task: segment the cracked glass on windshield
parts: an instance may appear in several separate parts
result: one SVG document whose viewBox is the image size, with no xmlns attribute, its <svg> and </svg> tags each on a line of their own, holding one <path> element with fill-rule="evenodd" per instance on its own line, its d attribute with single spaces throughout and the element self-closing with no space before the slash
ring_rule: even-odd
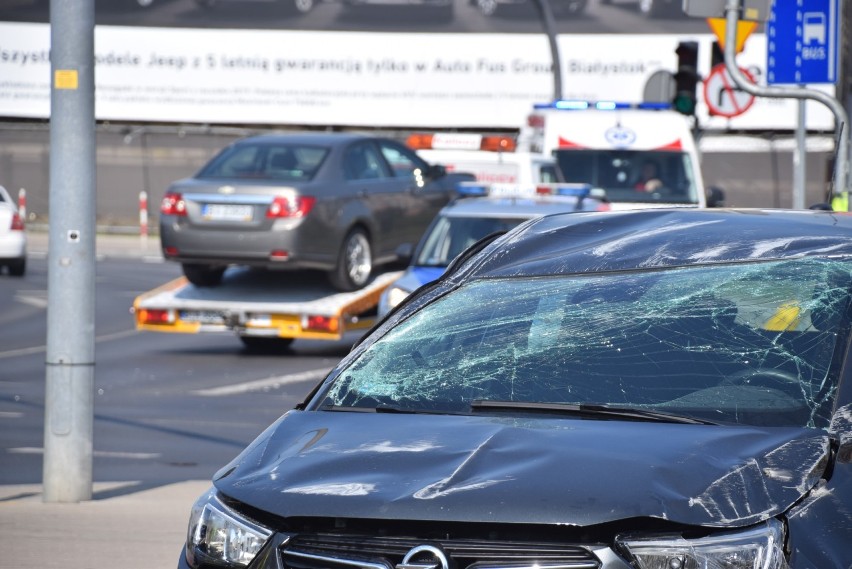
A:
<svg viewBox="0 0 852 569">
<path fill-rule="evenodd" d="M 326 396 L 325 405 L 364 407 L 390 406 L 396 409 L 432 412 L 469 412 L 473 401 L 595 404 L 665 412 L 714 422 L 772 426 L 828 427 L 836 394 L 839 364 L 835 352 L 847 342 L 851 262 L 801 260 L 723 265 L 593 275 L 475 280 L 429 305 L 396 326 L 340 372 Z"/>
</svg>

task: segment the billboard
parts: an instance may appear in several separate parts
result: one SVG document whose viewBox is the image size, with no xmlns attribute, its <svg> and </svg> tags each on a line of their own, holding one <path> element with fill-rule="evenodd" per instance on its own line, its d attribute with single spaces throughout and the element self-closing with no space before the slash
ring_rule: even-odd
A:
<svg viewBox="0 0 852 569">
<path fill-rule="evenodd" d="M 98 11 L 96 33 L 96 117 L 100 120 L 154 122 L 407 128 L 519 129 L 534 103 L 550 101 L 555 96 L 551 50 L 535 13 L 528 4 L 502 4 L 489 16 L 476 3 L 457 0 L 449 17 L 431 4 L 372 10 L 375 6 L 322 3 L 302 13 L 281 1 L 218 0 L 216 9 L 206 9 L 194 0 L 154 0 L 150 7 L 136 9 L 136 25 L 117 25 L 131 10 Z M 687 39 L 700 42 L 699 74 L 710 77 L 712 33 L 703 21 L 649 17 L 609 0 L 608 5 L 584 4 L 582 12 L 557 18 L 563 99 L 640 101 L 648 79 L 657 71 L 676 69 L 676 44 Z M 50 115 L 50 32 L 48 23 L 0 21 L 0 117 L 45 119 Z M 797 120 L 796 102 L 784 100 L 757 100 L 741 115 L 730 117 L 709 114 L 714 96 L 723 101 L 725 93 L 708 93 L 709 108 L 699 88 L 698 120 L 708 130 L 792 130 Z M 738 62 L 765 84 L 766 37 L 758 33 L 750 39 Z M 808 126 L 816 131 L 833 129 L 833 115 L 820 105 L 808 103 Z M 687 33 L 608 33 L 606 25 L 643 22 L 641 29 L 701 29 Z M 504 31 L 445 32 L 446 27 Z M 562 32 L 578 26 L 598 33 Z M 412 9 L 422 17 L 406 19 Z M 523 31 L 537 26 L 537 34 Z"/>
</svg>

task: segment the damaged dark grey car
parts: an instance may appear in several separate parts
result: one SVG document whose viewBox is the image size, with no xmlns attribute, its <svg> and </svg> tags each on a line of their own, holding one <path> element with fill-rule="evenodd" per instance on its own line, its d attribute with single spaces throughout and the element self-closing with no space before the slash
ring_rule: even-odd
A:
<svg viewBox="0 0 852 569">
<path fill-rule="evenodd" d="M 852 565 L 852 374 L 848 365 L 852 271 L 852 217 L 833 213 L 681 209 L 556 215 L 534 220 L 461 256 L 439 281 L 414 293 L 346 357 L 302 405 L 284 415 L 214 477 L 214 487 L 194 505 L 179 567 L 253 567 L 269 569 L 713 569 L 848 568 Z"/>
</svg>

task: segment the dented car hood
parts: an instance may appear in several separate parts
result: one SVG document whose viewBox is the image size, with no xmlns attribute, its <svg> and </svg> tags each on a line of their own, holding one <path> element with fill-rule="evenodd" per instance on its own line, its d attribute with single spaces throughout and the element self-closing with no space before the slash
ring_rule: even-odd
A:
<svg viewBox="0 0 852 569">
<path fill-rule="evenodd" d="M 627 429 L 623 422 L 555 417 L 524 418 L 499 416 L 406 415 L 353 412 L 291 411 L 278 420 L 215 477 L 215 485 L 222 493 L 251 506 L 284 517 L 367 518 L 589 526 L 626 518 L 653 517 L 691 525 L 742 527 L 772 517 L 788 509 L 815 485 L 827 463 L 829 440 L 826 432 L 810 429 L 633 422 Z"/>
</svg>

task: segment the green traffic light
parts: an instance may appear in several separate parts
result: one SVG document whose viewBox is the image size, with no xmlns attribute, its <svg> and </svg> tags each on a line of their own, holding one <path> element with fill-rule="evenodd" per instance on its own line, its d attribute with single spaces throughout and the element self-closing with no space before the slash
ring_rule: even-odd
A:
<svg viewBox="0 0 852 569">
<path fill-rule="evenodd" d="M 678 94 L 673 101 L 673 106 L 676 111 L 682 114 L 689 115 L 694 115 L 696 107 L 696 100 L 688 94 Z"/>
</svg>

